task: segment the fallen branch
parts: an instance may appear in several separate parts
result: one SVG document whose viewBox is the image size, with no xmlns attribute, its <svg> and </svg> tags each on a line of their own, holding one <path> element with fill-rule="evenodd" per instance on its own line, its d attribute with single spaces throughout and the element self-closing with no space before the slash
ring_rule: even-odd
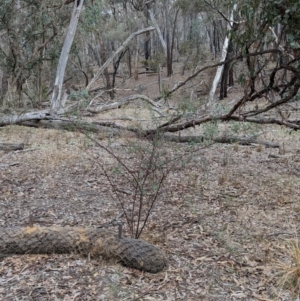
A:
<svg viewBox="0 0 300 301">
<path fill-rule="evenodd" d="M 223 136 L 221 137 L 217 137 L 212 139 L 213 142 L 218 143 L 229 143 L 227 144 L 235 143 L 243 145 L 247 145 L 256 144 L 263 145 L 269 148 L 279 148 L 279 144 L 271 142 L 259 140 L 254 137 L 243 137 L 227 136 Z M 198 143 L 205 141 L 207 139 L 203 136 L 179 136 L 167 134 L 163 136 L 165 140 L 173 142 L 187 143 L 191 142 Z"/>
<path fill-rule="evenodd" d="M 261 124 L 273 124 L 282 125 L 289 128 L 296 130 L 299 130 L 300 128 L 300 120 L 287 120 L 272 118 L 253 118 L 245 117 L 247 118 L 242 118 L 242 121 L 247 122 Z M 241 118 L 236 116 L 232 116 L 231 115 L 230 120 L 241 121 Z"/>
<path fill-rule="evenodd" d="M 228 121 L 247 122 L 261 124 L 274 124 L 283 125 L 289 128 L 296 130 L 300 130 L 300 120 L 281 120 L 274 118 L 251 118 L 240 116 L 232 116 L 228 114 L 225 114 L 217 116 L 202 116 L 201 118 L 187 121 L 182 123 L 176 124 L 172 124 L 168 123 L 168 126 L 160 127 L 159 130 L 162 133 L 173 132 L 177 132 L 209 122 L 214 121 Z M 156 133 L 157 129 L 150 129 L 145 131 L 145 136 L 150 136 Z"/>
<path fill-rule="evenodd" d="M 4 116 L 3 115 L 0 119 L 0 127 L 9 125 L 13 124 L 17 124 L 21 123 L 25 121 L 33 120 L 52 119 L 53 117 L 52 115 L 47 112 L 49 111 L 41 111 L 37 112 L 31 112 L 18 115 Z"/>
<path fill-rule="evenodd" d="M 203 67 L 196 71 L 191 75 L 184 80 L 176 84 L 171 90 L 166 92 L 163 96 L 158 97 L 158 100 L 168 97 L 173 93 L 189 82 L 191 80 L 196 77 L 205 70 L 221 66 L 229 63 L 233 64 L 239 60 L 244 57 L 251 57 L 266 54 L 270 54 L 274 53 L 275 54 L 280 53 L 280 50 L 276 49 L 268 49 L 270 50 L 258 51 L 260 52 L 250 53 L 246 54 L 237 56 L 224 61 Z"/>
<path fill-rule="evenodd" d="M 138 35 L 151 31 L 155 29 L 155 28 L 151 26 L 144 29 L 143 29 L 131 34 L 124 42 L 114 53 L 101 67 L 97 72 L 94 77 L 86 88 L 87 91 L 89 91 L 91 87 L 98 78 L 102 73 L 119 53 L 129 44 L 132 39 Z"/>
<path fill-rule="evenodd" d="M 120 108 L 121 106 L 126 104 L 133 100 L 138 99 L 144 100 L 152 105 L 161 116 L 162 114 L 158 109 L 158 105 L 152 100 L 148 97 L 144 95 L 142 95 L 136 94 L 138 95 L 133 95 L 122 98 L 120 101 L 105 105 L 99 106 L 93 109 L 94 108 L 87 107 L 86 110 L 92 113 L 98 113 L 109 110 L 114 109 Z"/>
<path fill-rule="evenodd" d="M 4 164 L 0 164 L 0 168 L 4 168 L 12 166 L 15 166 L 21 164 L 18 162 L 12 162 L 14 163 Z"/>
<path fill-rule="evenodd" d="M 30 149 L 25 149 L 24 151 L 24 149 L 13 151 L 15 152 L 8 152 L 0 158 L 1 161 L 3 161 L 3 160 L 8 158 L 9 157 L 13 155 L 11 154 L 15 155 L 21 153 L 23 153 L 37 150 L 37 148 L 34 148 Z"/>
<path fill-rule="evenodd" d="M 0 150 L 8 151 L 23 150 L 24 148 L 24 143 L 0 143 Z"/>
<path fill-rule="evenodd" d="M 58 115 L 54 116 L 44 112 L 35 112 L 33 113 L 28 113 L 0 118 L 0 127 L 5 125 L 16 124 L 34 127 L 49 128 L 62 129 L 70 131 L 83 130 L 93 132 L 103 132 L 110 136 L 115 135 L 121 136 L 124 132 L 130 135 L 137 135 L 140 137 L 150 137 L 154 135 L 159 131 L 161 133 L 174 133 L 212 121 L 218 121 L 225 122 L 229 121 L 248 122 L 262 124 L 275 124 L 282 125 L 295 130 L 300 130 L 300 120 L 287 120 L 271 118 L 254 118 L 232 115 L 229 113 L 216 116 L 202 116 L 201 118 L 175 124 L 180 119 L 181 115 L 175 116 L 168 121 L 158 127 L 152 129 L 144 130 L 126 127 L 118 125 L 114 122 L 90 122 L 84 121 L 74 118 L 63 119 L 58 117 Z M 158 113 L 162 114 L 158 108 L 157 104 L 147 97 L 143 95 L 133 95 L 123 99 L 121 102 L 115 103 L 102 107 L 101 111 L 107 110 L 113 106 L 117 107 L 131 100 L 140 98 L 149 102 Z M 233 137 L 228 137 L 229 141 Z M 171 138 L 175 140 L 179 138 Z M 227 144 L 231 142 L 223 142 Z"/>
<path fill-rule="evenodd" d="M 32 127 L 41 128 L 60 129 L 70 131 L 86 131 L 94 133 L 105 133 L 109 137 L 116 135 L 120 136 L 126 132 L 127 134 L 132 132 L 131 130 L 124 127 L 118 125 L 113 122 L 87 122 L 79 120 L 73 119 L 54 119 L 50 120 L 35 120 L 22 122 L 21 125 Z"/>
</svg>

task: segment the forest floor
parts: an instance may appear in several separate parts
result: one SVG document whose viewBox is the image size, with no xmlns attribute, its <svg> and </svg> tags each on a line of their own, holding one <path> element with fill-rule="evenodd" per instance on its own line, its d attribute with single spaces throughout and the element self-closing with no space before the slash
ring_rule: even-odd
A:
<svg viewBox="0 0 300 301">
<path fill-rule="evenodd" d="M 85 258 L 77 254 L 61 255 L 18 255 L 0 258 L 0 300 L 183 300 L 187 301 L 210 300 L 292 300 L 291 292 L 280 283 L 282 271 L 293 264 L 290 251 L 290 242 L 297 239 L 300 229 L 299 219 L 300 207 L 300 133 L 277 126 L 252 127 L 242 126 L 235 130 L 240 135 L 260 132 L 263 140 L 280 143 L 280 148 L 267 148 L 261 145 L 214 144 L 208 147 L 184 144 L 168 143 L 165 149 L 181 152 L 199 147 L 181 169 L 171 170 L 161 197 L 157 201 L 142 238 L 160 247 L 167 255 L 169 267 L 157 274 L 150 274 L 127 268 L 114 262 Z M 111 157 L 94 142 L 81 133 L 16 126 L 0 128 L 0 141 L 5 142 L 25 142 L 25 150 L 0 154 L 0 227 L 27 226 L 29 214 L 33 215 L 37 224 L 44 225 L 98 226 L 117 218 L 122 212 L 120 206 L 111 196 L 111 188 L 99 164 L 111 164 Z M 143 110 L 143 106 L 135 103 L 123 108 L 88 118 L 96 120 L 110 119 L 125 122 L 121 117 L 130 115 L 141 122 L 148 116 Z M 137 138 L 131 137 L 112 137 L 109 142 L 120 156 L 126 146 Z M 231 132 L 237 126 L 233 124 L 221 124 L 221 130 Z M 107 144 L 108 140 L 102 134 L 93 134 L 93 139 Z M 190 129 L 187 134 L 198 134 L 198 129 Z M 148 96 L 154 96 L 148 91 Z"/>
</svg>

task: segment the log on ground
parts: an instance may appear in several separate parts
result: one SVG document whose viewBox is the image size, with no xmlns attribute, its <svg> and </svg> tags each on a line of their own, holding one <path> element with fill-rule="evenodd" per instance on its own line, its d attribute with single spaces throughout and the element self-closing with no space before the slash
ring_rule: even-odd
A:
<svg viewBox="0 0 300 301">
<path fill-rule="evenodd" d="M 8 151 L 23 150 L 24 148 L 24 143 L 0 143 L 0 150 Z"/>
</svg>

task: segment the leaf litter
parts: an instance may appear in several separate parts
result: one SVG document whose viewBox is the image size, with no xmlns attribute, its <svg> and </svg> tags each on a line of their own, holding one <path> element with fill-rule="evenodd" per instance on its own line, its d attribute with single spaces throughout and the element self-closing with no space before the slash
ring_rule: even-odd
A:
<svg viewBox="0 0 300 301">
<path fill-rule="evenodd" d="M 172 170 L 162 196 L 156 203 L 153 213 L 141 238 L 157 245 L 167 253 L 169 266 L 160 274 L 150 274 L 123 267 L 114 262 L 85 258 L 77 254 L 29 255 L 15 255 L 0 258 L 0 300 L 196 300 L 291 300 L 292 296 L 288 290 L 278 285 L 277 268 L 279 262 L 292 263 L 286 252 L 285 246 L 288 239 L 293 239 L 299 235 L 300 190 L 299 179 L 300 162 L 299 158 L 300 146 L 299 135 L 295 132 L 289 135 L 278 127 L 272 126 L 268 132 L 267 139 L 285 143 L 287 157 L 273 158 L 270 154 L 278 155 L 278 149 L 261 148 L 257 151 L 257 146 L 239 146 L 227 144 L 215 144 L 208 148 L 199 150 L 186 165 L 184 169 Z M 122 212 L 117 202 L 112 199 L 110 185 L 95 161 L 102 159 L 109 164 L 111 160 L 82 134 L 11 126 L 1 130 L 1 139 L 8 143 L 26 139 L 26 151 L 0 154 L 1 165 L 19 161 L 19 165 L 5 167 L 0 170 L 0 223 L 2 227 L 27 225 L 29 214 L 33 215 L 36 223 L 41 225 L 100 226 L 120 216 Z M 122 153 L 123 138 L 115 138 L 116 152 Z M 182 151 L 191 146 L 179 145 Z M 117 229 L 113 226 L 111 231 L 117 233 Z"/>
</svg>

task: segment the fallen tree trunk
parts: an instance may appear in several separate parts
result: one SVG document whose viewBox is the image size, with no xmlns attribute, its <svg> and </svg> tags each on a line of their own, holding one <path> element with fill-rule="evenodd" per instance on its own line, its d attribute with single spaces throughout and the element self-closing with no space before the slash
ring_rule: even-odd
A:
<svg viewBox="0 0 300 301">
<path fill-rule="evenodd" d="M 89 255 L 94 258 L 104 257 L 104 258 L 117 260 L 126 266 L 148 272 L 155 273 L 160 272 L 166 265 L 166 259 L 164 253 L 157 247 L 142 240 L 126 238 L 118 238 L 108 231 L 103 229 L 93 228 L 65 227 L 39 227 L 35 226 L 27 227 L 0 228 L 0 255 L 21 254 L 64 254 L 74 252 L 87 256 Z"/>
<path fill-rule="evenodd" d="M 39 120 L 25 121 L 18 124 L 31 127 L 41 128 L 56 129 L 71 131 L 76 131 L 90 133 L 102 133 L 108 138 L 115 136 L 120 137 L 126 135 L 127 137 L 132 135 L 133 138 L 137 134 L 133 131 L 124 127 L 118 125 L 113 122 L 86 122 L 78 120 L 58 119 L 51 120 Z"/>
<path fill-rule="evenodd" d="M 24 143 L 0 143 L 0 150 L 8 151 L 23 150 L 24 148 Z"/>
<path fill-rule="evenodd" d="M 138 95 L 133 95 L 122 98 L 120 101 L 111 103 L 112 104 L 103 105 L 93 108 L 87 107 L 86 110 L 92 113 L 98 113 L 109 110 L 114 109 L 120 108 L 123 105 L 133 100 L 139 99 L 144 100 L 150 104 L 152 106 L 162 115 L 162 114 L 158 109 L 158 105 L 152 100 L 148 97 L 144 95 L 136 94 Z"/>
<path fill-rule="evenodd" d="M 41 111 L 39 112 L 31 112 L 18 115 L 2 116 L 0 118 L 0 127 L 9 125 L 13 124 L 17 124 L 21 123 L 25 121 L 32 120 L 52 119 L 54 118 L 46 111 Z"/>
<path fill-rule="evenodd" d="M 39 114 L 29 114 L 25 117 L 29 117 L 28 119 L 21 115 L 17 122 L 17 124 L 26 126 L 44 128 L 60 129 L 70 131 L 84 131 L 96 133 L 105 133 L 107 137 L 116 136 L 121 136 L 125 134 L 133 137 L 137 136 L 141 137 L 150 137 L 156 133 L 157 129 L 152 129 L 143 131 L 139 129 L 129 128 L 118 125 L 113 122 L 90 122 L 74 119 L 55 119 L 45 115 L 45 119 L 39 119 Z M 184 124 L 176 125 L 172 124 L 181 117 L 177 116 L 170 121 L 160 126 L 158 130 L 164 132 L 164 139 L 173 142 L 179 142 L 184 143 L 193 142 L 197 143 L 202 142 L 206 139 L 204 136 L 179 136 L 166 133 L 171 132 L 175 132 L 212 120 L 208 117 L 198 121 L 191 121 Z M 236 143 L 245 145 L 256 144 L 260 144 L 272 148 L 278 148 L 280 144 L 259 140 L 255 137 L 222 136 L 211 139 L 216 143 Z M 30 117 L 34 117 L 31 120 Z M 1 125 L 1 119 L 0 121 L 0 127 Z"/>
<path fill-rule="evenodd" d="M 220 136 L 222 137 L 217 137 L 212 139 L 213 142 L 218 143 L 227 143 L 225 144 L 236 143 L 242 145 L 246 145 L 257 144 L 266 146 L 268 148 L 279 148 L 279 144 L 271 142 L 265 141 L 260 140 L 255 137 L 247 137 L 225 136 Z M 168 141 L 174 142 L 187 143 L 192 142 L 197 143 L 202 142 L 207 139 L 203 136 L 181 136 L 171 135 L 166 134 L 162 137 Z"/>
</svg>

